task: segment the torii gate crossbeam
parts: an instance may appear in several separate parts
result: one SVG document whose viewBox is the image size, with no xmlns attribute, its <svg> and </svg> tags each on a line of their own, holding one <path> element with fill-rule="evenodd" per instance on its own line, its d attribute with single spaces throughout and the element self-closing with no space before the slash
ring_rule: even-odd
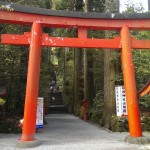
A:
<svg viewBox="0 0 150 150">
<path fill-rule="evenodd" d="M 86 37 L 82 38 L 82 37 L 75 38 L 49 37 L 48 34 L 42 34 L 42 41 L 41 45 L 43 46 L 60 47 L 71 47 L 76 48 L 74 47 L 81 48 L 107 48 L 116 49 L 120 49 L 122 48 L 121 39 L 120 37 L 116 37 L 113 39 L 90 39 Z M 3 34 L 1 35 L 2 39 L 1 42 L 4 44 L 23 45 L 29 45 L 31 41 L 31 33 L 29 33 L 25 32 L 24 35 Z M 150 40 L 138 40 L 133 37 L 131 39 L 131 48 L 136 49 L 149 49 L 150 47 Z M 80 33 L 80 31 L 77 32 Z M 87 32 L 86 30 L 85 32 Z"/>
<path fill-rule="evenodd" d="M 136 86 L 135 76 L 134 71 L 134 67 L 131 48 L 135 48 L 140 49 L 140 48 L 149 49 L 150 47 L 150 40 L 136 40 L 135 38 L 131 38 L 130 35 L 129 30 L 145 30 L 150 29 L 150 19 L 148 15 L 143 16 L 138 14 L 131 15 L 113 14 L 83 13 L 71 12 L 59 11 L 52 11 L 44 9 L 38 8 L 28 7 L 17 5 L 10 6 L 15 10 L 11 12 L 3 10 L 0 10 L 0 23 L 9 23 L 27 25 L 32 25 L 31 33 L 26 33 L 23 35 L 12 35 L 4 34 L 1 41 L 3 44 L 26 45 L 30 45 L 27 81 L 25 102 L 24 119 L 22 138 L 21 142 L 26 142 L 35 141 L 35 125 L 37 105 L 38 92 L 39 80 L 40 64 L 41 50 L 41 46 L 64 47 L 70 47 L 101 48 L 109 48 L 121 50 L 122 65 L 124 80 L 127 103 L 128 114 L 130 135 L 132 137 L 142 137 L 142 132 L 138 104 L 138 100 Z M 47 34 L 42 34 L 42 27 L 46 27 L 77 28 L 78 30 L 78 37 L 76 38 L 49 37 Z M 120 31 L 120 36 L 113 39 L 91 39 L 87 38 L 87 32 L 89 29 L 104 30 L 116 30 Z M 0 2 L 1 5 L 6 3 Z"/>
</svg>

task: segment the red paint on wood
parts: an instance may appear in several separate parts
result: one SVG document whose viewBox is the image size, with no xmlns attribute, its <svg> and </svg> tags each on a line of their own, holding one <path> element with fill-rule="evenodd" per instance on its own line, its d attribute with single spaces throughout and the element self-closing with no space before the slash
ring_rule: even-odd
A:
<svg viewBox="0 0 150 150">
<path fill-rule="evenodd" d="M 127 26 L 131 29 L 141 29 L 139 30 L 146 29 L 150 29 L 150 20 L 148 19 L 143 19 L 127 20 L 117 19 L 119 20 L 111 19 L 100 19 L 82 18 L 76 18 L 66 17 L 50 16 L 33 14 L 17 12 L 13 11 L 12 12 L 8 11 L 0 10 L 0 22 L 3 23 L 7 23 L 27 25 L 32 25 L 33 22 L 38 22 L 42 24 L 44 26 L 51 27 L 55 27 L 55 28 L 59 27 L 64 28 L 71 28 L 86 27 L 87 29 L 91 29 L 110 30 L 119 30 L 123 27 L 121 26 L 129 25 Z"/>
<path fill-rule="evenodd" d="M 61 47 L 73 47 L 90 48 L 108 48 L 119 49 L 123 46 L 122 45 L 120 37 L 116 37 L 113 39 L 92 39 L 86 38 L 86 36 L 78 36 L 81 38 L 75 38 L 53 37 L 49 37 L 48 34 L 43 34 L 42 37 L 42 41 L 41 45 L 44 46 Z M 2 34 L 1 37 L 1 43 L 4 44 L 21 45 L 29 45 L 31 41 L 31 34 L 29 33 L 24 33 L 24 35 L 8 34 Z M 140 49 L 150 49 L 150 40 L 136 40 L 135 38 L 131 38 L 131 48 Z M 86 35 L 86 31 L 85 34 Z"/>
<path fill-rule="evenodd" d="M 137 93 L 136 84 L 134 68 L 133 59 L 132 57 L 131 42 L 129 30 L 127 26 L 124 26 L 121 31 L 122 47 L 121 55 L 122 61 L 122 65 L 124 81 L 125 90 L 126 96 L 127 106 L 128 114 L 128 118 L 130 134 L 133 137 L 141 137 L 142 135 L 141 123 L 140 118 L 138 103 L 138 97 Z"/>
<path fill-rule="evenodd" d="M 37 107 L 38 94 L 39 84 L 40 67 L 41 51 L 41 41 L 42 29 L 41 24 L 37 23 L 33 23 L 31 34 L 30 52 L 29 54 L 28 73 L 27 78 L 26 93 L 25 100 L 24 119 L 22 137 L 22 141 L 31 141 L 35 140 L 34 134 L 35 134 L 36 123 Z"/>
</svg>

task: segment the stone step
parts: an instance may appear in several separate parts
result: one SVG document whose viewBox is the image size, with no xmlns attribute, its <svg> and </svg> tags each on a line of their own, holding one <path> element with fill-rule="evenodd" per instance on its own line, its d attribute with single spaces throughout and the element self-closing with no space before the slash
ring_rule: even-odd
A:
<svg viewBox="0 0 150 150">
<path fill-rule="evenodd" d="M 59 101 L 57 102 L 50 102 L 50 105 L 63 105 L 63 104 L 62 100 L 61 102 Z"/>
<path fill-rule="evenodd" d="M 67 107 L 64 105 L 49 105 L 51 106 L 47 106 L 47 113 L 50 114 L 64 113 L 67 113 Z"/>
</svg>

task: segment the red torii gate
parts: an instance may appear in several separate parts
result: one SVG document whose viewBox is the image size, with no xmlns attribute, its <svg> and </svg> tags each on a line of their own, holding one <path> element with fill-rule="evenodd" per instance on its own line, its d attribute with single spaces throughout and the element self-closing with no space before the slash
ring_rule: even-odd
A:
<svg viewBox="0 0 150 150">
<path fill-rule="evenodd" d="M 36 141 L 35 138 L 35 130 L 36 118 L 37 104 L 38 92 L 39 80 L 40 64 L 41 50 L 41 46 L 64 47 L 104 48 L 119 49 L 121 53 L 122 65 L 124 81 L 127 103 L 129 125 L 130 135 L 131 138 L 137 138 L 142 137 L 142 133 L 141 126 L 139 110 L 138 105 L 138 97 L 137 93 L 133 61 L 132 56 L 132 48 L 141 49 L 150 49 L 150 40 L 137 40 L 134 38 L 130 37 L 129 30 L 150 30 L 150 19 L 147 14 L 136 14 L 132 15 L 114 14 L 84 13 L 71 12 L 63 11 L 55 11 L 38 8 L 28 7 L 23 6 L 19 5 L 9 5 L 10 8 L 14 8 L 14 11 L 0 10 L 0 23 L 8 23 L 26 25 L 32 25 L 31 33 L 24 33 L 24 35 L 4 34 L 1 35 L 1 43 L 5 44 L 22 45 L 30 45 L 27 81 L 26 92 L 23 129 L 21 142 L 28 143 Z M 42 27 L 71 28 L 78 28 L 78 38 L 49 37 L 48 34 L 42 34 Z M 93 39 L 87 38 L 87 33 L 88 29 L 101 30 L 116 30 L 120 31 L 120 36 L 113 39 Z M 0 4 L 5 4 L 7 3 L 0 2 Z"/>
</svg>

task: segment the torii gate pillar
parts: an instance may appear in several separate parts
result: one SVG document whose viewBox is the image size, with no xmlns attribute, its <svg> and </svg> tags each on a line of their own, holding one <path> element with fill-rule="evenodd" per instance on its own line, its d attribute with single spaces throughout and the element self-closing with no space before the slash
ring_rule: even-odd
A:
<svg viewBox="0 0 150 150">
<path fill-rule="evenodd" d="M 121 31 L 122 47 L 121 53 L 122 61 L 122 67 L 123 71 L 124 81 L 126 96 L 127 103 L 129 126 L 130 132 L 130 136 L 135 137 L 141 137 L 142 135 L 141 125 L 139 111 L 138 105 L 138 101 L 135 77 L 134 68 L 133 60 L 132 56 L 131 43 L 130 37 L 129 30 L 127 26 L 124 26 Z"/>
<path fill-rule="evenodd" d="M 18 147 L 34 147 L 40 145 L 40 142 L 37 140 L 35 140 L 36 121 L 37 107 L 38 92 L 39 82 L 40 67 L 41 51 L 41 44 L 42 38 L 41 40 L 42 34 L 42 27 L 40 23 L 35 23 L 37 22 L 33 23 L 31 33 L 31 39 L 28 66 L 28 73 L 27 78 L 26 95 L 25 100 L 24 117 L 23 128 L 22 137 L 20 141 L 17 144 Z"/>
<path fill-rule="evenodd" d="M 121 51 L 122 65 L 124 80 L 125 90 L 127 103 L 128 115 L 128 121 L 129 125 L 130 135 L 125 138 L 125 141 L 129 143 L 138 144 L 144 143 L 148 145 L 149 141 L 147 137 L 142 136 L 142 132 L 141 125 L 140 117 L 138 103 L 138 96 L 136 86 L 136 82 L 135 77 L 133 60 L 132 55 L 131 45 L 131 41 L 130 36 L 129 29 L 127 26 L 123 26 L 121 30 L 122 49 Z"/>
</svg>

